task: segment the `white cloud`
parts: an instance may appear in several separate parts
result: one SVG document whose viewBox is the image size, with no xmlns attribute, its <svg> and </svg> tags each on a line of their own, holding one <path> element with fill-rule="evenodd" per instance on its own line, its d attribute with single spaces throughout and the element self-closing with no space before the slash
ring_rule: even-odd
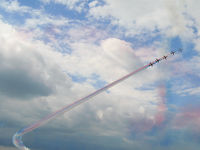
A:
<svg viewBox="0 0 200 150">
<path fill-rule="evenodd" d="M 192 36 L 192 33 L 190 33 L 190 29 L 187 28 L 191 21 L 186 19 L 183 13 L 187 10 L 183 7 L 189 3 L 185 2 L 182 2 L 170 0 L 159 0 L 154 3 L 148 0 L 127 0 L 123 1 L 117 0 L 105 0 L 105 5 L 101 6 L 92 7 L 89 11 L 91 16 L 98 18 L 106 18 L 111 20 L 112 24 L 121 26 L 121 27 L 126 29 L 125 33 L 127 36 L 132 35 L 138 35 L 144 33 L 151 33 L 157 29 L 161 31 L 161 33 L 171 37 L 172 36 L 180 35 L 184 37 Z"/>
<path fill-rule="evenodd" d="M 89 7 L 95 7 L 98 3 L 98 1 L 96 0 L 94 1 L 93 1 L 89 3 Z"/>
<path fill-rule="evenodd" d="M 186 6 L 186 11 L 189 16 L 192 17 L 197 24 L 198 25 L 200 25 L 200 19 L 199 21 L 200 15 L 200 11 L 198 7 L 200 5 L 200 1 L 196 0 L 185 0 L 186 5 L 185 8 Z"/>
<path fill-rule="evenodd" d="M 0 41 L 1 45 L 0 56 L 1 65 L 0 70 L 0 80 L 1 84 L 0 88 L 1 98 L 1 114 L 7 114 L 0 117 L 6 118 L 6 116 L 10 119 L 17 120 L 20 122 L 31 120 L 28 118 L 24 117 L 29 114 L 33 120 L 37 118 L 38 120 L 42 114 L 41 114 L 35 118 L 33 114 L 41 111 L 43 112 L 48 111 L 48 104 L 44 97 L 53 99 L 55 95 L 63 95 L 65 90 L 71 87 L 71 79 L 60 69 L 59 60 L 62 59 L 62 55 L 58 53 L 53 51 L 53 49 L 41 42 L 22 36 L 20 32 L 15 29 L 10 25 L 3 23 L 5 22 L 0 21 L 0 34 L 1 32 Z M 45 103 L 46 104 L 46 108 L 42 105 Z"/>
<path fill-rule="evenodd" d="M 112 20 L 113 24 L 117 24 L 129 29 L 132 29 L 132 33 L 133 32 L 141 33 L 141 28 L 146 28 L 152 30 L 154 29 L 155 25 L 157 25 L 157 23 L 162 23 L 161 26 L 167 26 L 166 19 L 163 18 L 167 18 L 166 14 L 167 15 L 163 8 L 161 1 L 157 1 L 157 2 L 153 4 L 152 2 L 147 0 L 143 1 L 139 1 L 135 0 L 134 1 L 128 0 L 121 2 L 123 1 L 115 0 L 106 0 L 106 5 L 102 6 L 98 6 L 91 9 L 90 10 L 91 15 L 97 17 L 112 17 L 114 18 Z M 161 18 L 165 20 L 163 20 L 164 22 L 160 22 Z M 140 29 L 139 30 L 139 31 L 136 30 Z"/>
<path fill-rule="evenodd" d="M 44 3 L 48 3 L 52 0 L 39 0 L 42 1 Z"/>
<path fill-rule="evenodd" d="M 196 87 L 198 88 L 193 88 L 184 90 L 183 93 L 189 93 L 191 95 L 200 95 L 200 87 Z"/>
<path fill-rule="evenodd" d="M 200 38 L 198 38 L 194 40 L 195 45 L 195 49 L 199 52 L 197 53 L 200 53 Z"/>
</svg>

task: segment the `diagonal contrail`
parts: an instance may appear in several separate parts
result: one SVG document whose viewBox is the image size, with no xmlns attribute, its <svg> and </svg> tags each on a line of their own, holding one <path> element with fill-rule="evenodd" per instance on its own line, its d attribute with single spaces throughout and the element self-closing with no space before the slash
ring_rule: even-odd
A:
<svg viewBox="0 0 200 150">
<path fill-rule="evenodd" d="M 35 123 L 34 123 L 29 126 L 22 129 L 15 133 L 15 134 L 13 137 L 13 143 L 18 149 L 23 150 L 30 150 L 23 144 L 22 137 L 23 135 L 45 124 L 49 121 L 59 116 L 68 111 L 69 111 L 75 107 L 89 100 L 93 97 L 97 95 L 123 81 L 135 74 L 149 67 L 154 65 L 170 56 L 170 55 L 174 55 L 177 51 L 172 51 L 171 53 L 163 57 L 152 62 L 122 77 L 117 80 L 116 80 L 92 93 L 62 108 L 44 118 L 40 120 Z M 181 50 L 182 49 L 178 50 L 181 51 Z"/>
</svg>

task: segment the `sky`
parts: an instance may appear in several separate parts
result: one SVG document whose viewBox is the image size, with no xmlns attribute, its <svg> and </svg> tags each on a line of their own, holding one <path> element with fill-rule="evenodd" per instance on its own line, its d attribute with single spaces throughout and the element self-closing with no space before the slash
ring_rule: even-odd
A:
<svg viewBox="0 0 200 150">
<path fill-rule="evenodd" d="M 174 50 L 183 48 L 183 53 L 174 56 L 141 72 L 81 105 L 39 128 L 23 136 L 24 144 L 32 150 L 134 150 L 147 150 L 151 149 L 158 150 L 197 150 L 200 145 L 200 47 L 200 0 L 194 0 L 138 0 L 0 0 L 0 150 L 17 150 L 12 143 L 12 136 L 19 130 L 86 95 L 123 76 Z"/>
</svg>

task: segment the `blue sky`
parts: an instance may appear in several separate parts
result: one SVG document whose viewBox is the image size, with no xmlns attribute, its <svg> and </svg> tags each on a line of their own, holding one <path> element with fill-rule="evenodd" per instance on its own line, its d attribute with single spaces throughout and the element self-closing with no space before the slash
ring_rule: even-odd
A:
<svg viewBox="0 0 200 150">
<path fill-rule="evenodd" d="M 16 150 L 12 142 L 12 137 L 16 131 L 73 102 L 78 99 L 148 63 L 172 51 L 183 47 L 183 52 L 139 73 L 109 90 L 95 97 L 90 101 L 53 120 L 23 137 L 24 144 L 33 150 L 67 150 L 113 150 L 130 150 L 134 149 L 141 150 L 153 149 L 158 150 L 196 150 L 199 146 L 200 120 L 199 115 L 200 99 L 200 43 L 200 21 L 199 0 L 187 0 L 183 1 L 173 0 L 157 0 L 156 4 L 153 0 L 30 0 L 0 0 L 0 123 L 0 149 L 9 150 Z"/>
</svg>

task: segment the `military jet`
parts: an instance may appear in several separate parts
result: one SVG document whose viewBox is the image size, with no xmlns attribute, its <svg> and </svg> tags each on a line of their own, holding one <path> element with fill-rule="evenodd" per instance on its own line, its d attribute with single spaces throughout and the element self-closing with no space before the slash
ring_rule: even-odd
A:
<svg viewBox="0 0 200 150">
<path fill-rule="evenodd" d="M 150 61 L 149 66 L 153 66 L 155 64 L 151 62 Z"/>
<path fill-rule="evenodd" d="M 175 51 L 171 51 L 171 54 L 174 55 L 175 53 Z"/>
<path fill-rule="evenodd" d="M 168 56 L 163 56 L 163 59 L 167 59 Z"/>
<path fill-rule="evenodd" d="M 162 59 L 156 59 L 155 63 L 156 62 L 157 63 Z"/>
</svg>

